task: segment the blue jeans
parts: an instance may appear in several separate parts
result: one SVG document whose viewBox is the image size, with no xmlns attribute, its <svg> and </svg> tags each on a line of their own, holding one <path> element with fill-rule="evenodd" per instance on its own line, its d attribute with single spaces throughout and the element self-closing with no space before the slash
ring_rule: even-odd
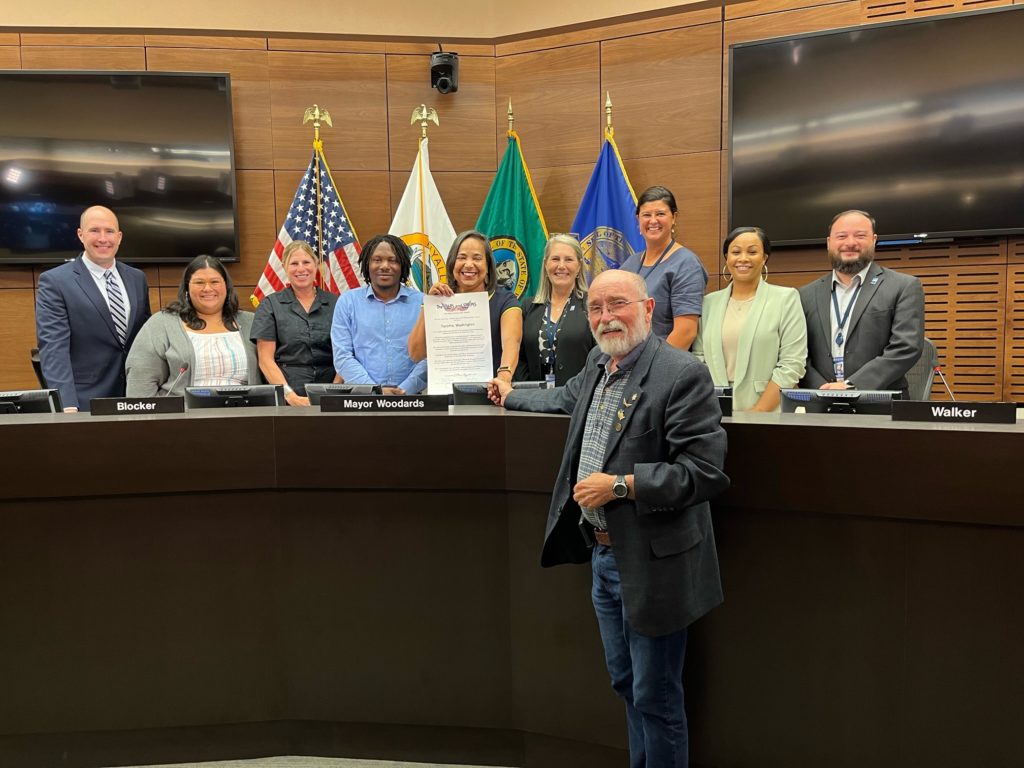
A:
<svg viewBox="0 0 1024 768">
<path fill-rule="evenodd" d="M 592 596 L 613 689 L 625 702 L 626 708 L 631 768 L 686 768 L 688 761 L 688 735 L 684 704 L 682 677 L 687 635 L 685 630 L 658 637 L 648 637 L 635 632 L 629 625 L 621 598 L 619 571 L 611 548 L 595 544 L 592 554 Z"/>
</svg>

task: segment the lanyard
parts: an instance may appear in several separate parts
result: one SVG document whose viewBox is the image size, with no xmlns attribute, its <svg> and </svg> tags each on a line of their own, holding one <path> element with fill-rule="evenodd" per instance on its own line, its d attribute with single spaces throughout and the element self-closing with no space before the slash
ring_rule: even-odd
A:
<svg viewBox="0 0 1024 768">
<path fill-rule="evenodd" d="M 556 323 L 551 320 L 551 301 L 549 300 L 545 306 L 544 321 L 541 332 L 547 339 L 550 356 L 549 366 L 552 372 L 554 371 L 557 353 L 557 336 L 561 323 L 567 312 L 569 312 L 574 302 L 574 290 L 570 295 Z"/>
<path fill-rule="evenodd" d="M 648 268 L 646 274 L 650 275 L 653 271 L 662 261 L 675 244 L 674 240 L 670 240 L 669 244 L 664 250 L 655 263 Z M 644 273 L 644 265 L 643 263 L 646 252 L 645 250 L 644 255 L 640 260 L 637 273 L 640 277 L 646 277 Z"/>
<path fill-rule="evenodd" d="M 846 323 L 855 304 L 860 291 L 862 287 L 862 283 L 858 282 L 858 285 L 854 293 L 852 298 L 848 303 L 845 311 L 840 318 L 839 305 L 835 285 L 833 285 L 832 292 L 832 298 L 837 326 L 837 333 L 835 339 L 836 346 L 843 347 L 845 340 L 843 332 Z"/>
</svg>

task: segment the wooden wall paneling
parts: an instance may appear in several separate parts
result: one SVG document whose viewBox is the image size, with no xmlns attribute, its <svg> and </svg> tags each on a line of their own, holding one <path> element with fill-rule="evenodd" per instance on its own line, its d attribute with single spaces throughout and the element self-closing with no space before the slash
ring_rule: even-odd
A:
<svg viewBox="0 0 1024 768">
<path fill-rule="evenodd" d="M 495 56 L 503 56 L 613 39 L 698 25 L 722 22 L 722 12 L 718 3 L 708 3 L 702 7 L 664 14 L 656 14 L 649 17 L 614 23 L 597 25 L 543 35 L 533 35 L 528 38 L 500 41 L 495 46 Z"/>
<path fill-rule="evenodd" d="M 601 93 L 611 93 L 616 140 L 623 158 L 630 158 L 721 150 L 722 73 L 721 68 L 722 25 L 715 23 L 609 41 L 601 42 Z"/>
<path fill-rule="evenodd" d="M 588 182 L 593 171 L 593 164 L 596 160 L 596 155 L 593 162 L 586 164 L 531 169 L 531 175 L 549 232 L 553 233 L 570 231 Z"/>
<path fill-rule="evenodd" d="M 149 290 L 149 294 L 150 310 L 152 314 L 160 311 L 164 305 L 160 303 L 160 288 L 151 283 Z"/>
<path fill-rule="evenodd" d="M 925 291 L 926 302 L 925 333 L 937 346 L 941 365 L 952 390 L 958 399 L 997 400 L 1002 397 L 1003 381 L 1007 268 L 1000 266 L 955 267 L 945 268 L 919 268 L 904 270 L 921 278 Z M 940 397 L 941 389 L 933 389 L 934 396 Z"/>
<path fill-rule="evenodd" d="M 515 127 L 522 140 L 525 157 L 531 170 L 546 167 L 594 163 L 600 150 L 603 101 L 600 92 L 599 44 L 593 43 L 534 53 L 528 53 L 498 58 L 495 63 L 495 112 L 498 159 L 506 149 L 507 105 L 511 97 L 516 120 Z"/>
<path fill-rule="evenodd" d="M 0 290 L 0 389 L 38 388 L 38 382 L 35 377 L 30 361 L 30 349 L 36 345 L 36 339 L 34 321 L 34 291 L 30 288 Z"/>
<path fill-rule="evenodd" d="M 808 275 L 808 279 L 813 279 L 830 270 L 830 266 L 825 245 L 816 246 L 774 248 L 769 258 L 769 270 L 773 273 L 804 273 Z M 771 228 L 766 228 L 767 236 L 771 238 Z"/>
<path fill-rule="evenodd" d="M 659 184 L 667 187 L 674 193 L 679 209 L 677 221 L 678 240 L 695 252 L 701 259 L 710 276 L 716 274 L 720 268 L 720 252 L 721 242 L 719 238 L 720 210 L 720 152 L 702 152 L 660 157 L 626 160 L 625 165 L 635 191 L 639 194 L 648 186 Z"/>
<path fill-rule="evenodd" d="M 392 218 L 391 185 L 388 172 L 382 171 L 337 171 L 332 168 L 332 176 L 349 217 L 361 242 L 365 241 L 374 235 L 388 232 Z M 266 262 L 266 258 L 274 244 L 277 233 L 283 223 L 305 169 L 300 171 L 278 170 L 274 171 L 274 209 L 276 213 L 273 234 L 266 246 L 259 246 L 263 253 L 260 272 Z M 406 172 L 402 184 L 409 177 Z"/>
<path fill-rule="evenodd" d="M 494 45 L 489 43 L 475 43 L 446 41 L 442 40 L 437 42 L 411 42 L 389 41 L 384 42 L 385 52 L 391 54 L 413 54 L 430 55 L 438 50 L 438 43 L 442 46 L 444 51 L 456 52 L 462 57 L 476 56 L 493 58 L 495 54 Z"/>
<path fill-rule="evenodd" d="M 68 70 L 113 70 L 142 71 L 146 69 L 145 48 L 113 47 L 53 46 L 22 46 L 22 67 L 27 70 L 63 69 Z"/>
<path fill-rule="evenodd" d="M 273 167 L 273 153 L 271 125 L 271 107 L 268 52 L 262 51 L 209 50 L 174 48 L 152 48 L 147 50 L 147 62 L 149 71 L 226 72 L 231 76 L 231 93 L 237 169 L 268 169 Z"/>
<path fill-rule="evenodd" d="M 440 195 L 455 231 L 459 232 L 474 228 L 494 177 L 494 171 L 468 172 L 443 172 L 432 172 Z M 409 173 L 405 171 L 397 172 L 393 171 L 390 175 L 390 188 L 391 210 L 397 209 L 409 177 Z M 369 233 L 364 240 L 375 234 L 386 232 L 390 224 L 390 220 L 385 228 Z"/>
<path fill-rule="evenodd" d="M 909 17 L 919 17 L 953 13 L 1001 6 L 1012 5 L 1012 0 L 861 0 L 861 20 L 866 23 L 870 22 L 889 21 Z"/>
<path fill-rule="evenodd" d="M 267 50 L 267 37 L 228 36 L 184 35 L 145 35 L 145 45 L 152 48 L 161 47 L 171 47 L 197 49 L 230 49 L 253 50 Z"/>
<path fill-rule="evenodd" d="M 331 112 L 335 127 L 321 130 L 326 156 L 332 170 L 388 170 L 388 139 L 385 60 L 381 54 L 310 53 L 271 51 L 269 55 L 271 84 L 272 123 L 275 170 L 306 169 L 312 154 L 312 126 L 302 124 L 305 109 L 315 103 Z"/>
<path fill-rule="evenodd" d="M 270 37 L 267 41 L 267 47 L 271 50 L 282 50 L 316 52 L 367 53 L 385 53 L 386 49 L 384 41 L 364 41 L 342 40 L 327 38 L 310 38 Z"/>
<path fill-rule="evenodd" d="M 1016 263 L 1009 266 L 1007 272 L 1007 301 L 1003 399 L 1018 402 L 1024 402 L 1024 264 Z"/>
<path fill-rule="evenodd" d="M 823 30 L 854 26 L 860 23 L 861 15 L 859 0 L 846 0 L 841 2 L 726 21 L 724 26 L 722 96 L 722 147 L 728 149 L 729 133 L 729 95 L 728 91 L 729 77 L 729 45 L 781 36 L 801 34 Z"/>
<path fill-rule="evenodd" d="M 14 46 L 6 46 L 0 46 L 0 69 L 21 69 L 21 51 L 20 47 Z"/>
<path fill-rule="evenodd" d="M 185 266 L 184 264 L 162 264 L 157 266 L 158 273 L 156 283 L 161 289 L 170 289 L 170 295 L 172 299 L 179 285 Z M 167 295 L 162 292 L 162 306 L 167 303 Z"/>
<path fill-rule="evenodd" d="M 30 289 L 34 288 L 33 269 L 31 266 L 26 265 L 16 266 L 13 265 L 0 267 L 0 289 L 5 289 L 26 288 Z"/>
<path fill-rule="evenodd" d="M 240 237 L 240 261 L 228 266 L 234 282 L 256 284 L 266 265 L 269 252 L 274 245 L 279 228 L 275 214 L 275 194 L 274 173 L 269 170 L 244 170 L 237 173 L 238 208 Z"/>
<path fill-rule="evenodd" d="M 419 125 L 410 125 L 412 110 L 422 104 L 436 108 L 441 125 L 428 127 L 431 171 L 494 171 L 496 167 L 495 118 L 495 66 L 493 57 L 466 56 L 460 58 L 459 89 L 456 93 L 440 94 L 430 87 L 430 59 L 428 55 L 387 55 L 387 90 L 390 167 L 392 171 L 412 168 L 418 149 Z"/>
<path fill-rule="evenodd" d="M 144 35 L 140 34 L 73 34 L 51 33 L 21 33 L 21 46 L 73 46 L 96 47 L 142 47 L 146 44 Z"/>
<path fill-rule="evenodd" d="M 20 39 L 21 37 L 19 33 L 0 33 L 0 46 L 18 46 L 21 44 Z"/>
<path fill-rule="evenodd" d="M 726 20 L 794 10 L 811 7 L 833 4 L 846 0 L 726 0 L 724 7 L 724 12 Z"/>
<path fill-rule="evenodd" d="M 802 272 L 782 272 L 770 271 L 768 282 L 775 285 L 797 288 L 798 289 L 820 277 L 821 275 L 816 273 Z M 774 252 L 771 258 L 774 259 Z M 723 288 L 725 284 L 723 281 Z"/>
</svg>

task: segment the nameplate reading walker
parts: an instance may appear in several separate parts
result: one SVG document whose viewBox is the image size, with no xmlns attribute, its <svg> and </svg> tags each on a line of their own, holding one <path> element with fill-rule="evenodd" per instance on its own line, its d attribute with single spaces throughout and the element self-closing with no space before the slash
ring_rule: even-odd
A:
<svg viewBox="0 0 1024 768">
<path fill-rule="evenodd" d="M 324 395 L 320 399 L 321 412 L 372 413 L 386 412 L 397 413 L 447 412 L 449 400 L 448 395 L 383 396 Z"/>
<path fill-rule="evenodd" d="M 1016 404 L 1001 402 L 946 402 L 893 400 L 892 405 L 892 421 L 905 421 L 947 423 L 995 424 L 1014 424 L 1016 420 Z"/>
<path fill-rule="evenodd" d="M 184 398 L 180 396 L 137 397 L 97 398 L 90 401 L 90 413 L 95 416 L 127 415 L 185 413 Z"/>
</svg>

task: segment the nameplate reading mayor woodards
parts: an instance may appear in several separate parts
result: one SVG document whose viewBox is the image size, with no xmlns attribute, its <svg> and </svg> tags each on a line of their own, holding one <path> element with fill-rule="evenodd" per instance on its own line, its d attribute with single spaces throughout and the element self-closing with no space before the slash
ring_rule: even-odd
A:
<svg viewBox="0 0 1024 768">
<path fill-rule="evenodd" d="M 320 399 L 320 408 L 322 412 L 373 413 L 392 413 L 447 412 L 449 399 L 447 395 L 381 396 L 323 395 Z"/>
<path fill-rule="evenodd" d="M 909 401 L 893 400 L 892 405 L 892 421 L 908 421 L 946 423 L 1014 424 L 1016 419 L 1016 403 L 980 402 L 955 402 Z"/>
</svg>

